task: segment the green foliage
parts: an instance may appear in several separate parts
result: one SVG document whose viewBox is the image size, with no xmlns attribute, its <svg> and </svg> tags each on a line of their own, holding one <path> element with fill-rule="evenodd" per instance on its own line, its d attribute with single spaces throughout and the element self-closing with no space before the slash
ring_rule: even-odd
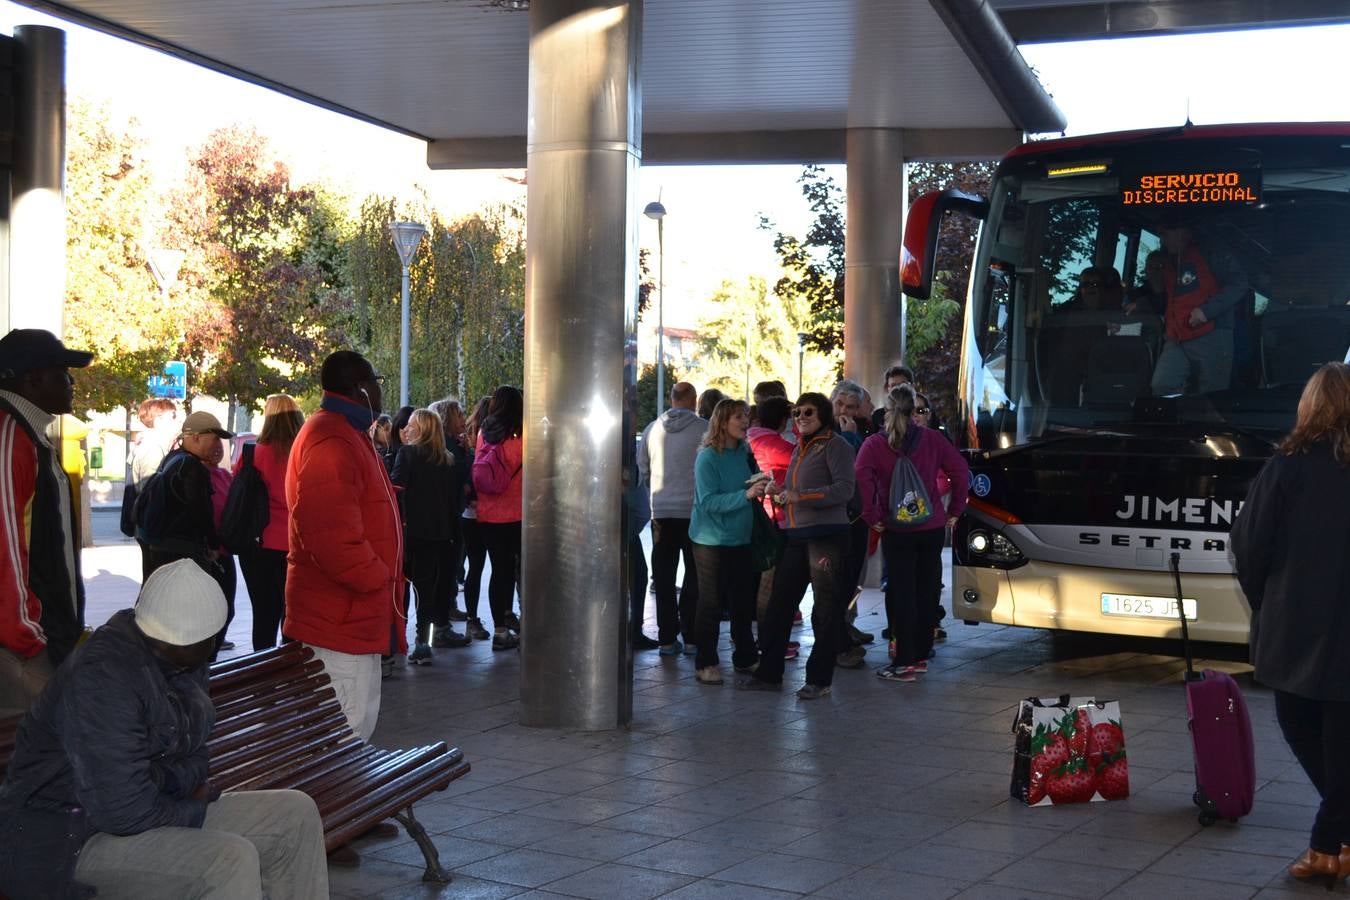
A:
<svg viewBox="0 0 1350 900">
<path fill-rule="evenodd" d="M 809 315 L 799 329 L 808 335 L 807 346 L 812 352 L 833 356 L 842 370 L 844 323 L 844 285 L 845 263 L 843 199 L 841 188 L 818 166 L 806 166 L 798 180 L 805 198 L 815 217 L 804 238 L 777 232 L 774 243 L 784 275 L 775 283 L 774 294 L 785 303 L 804 303 Z M 772 223 L 761 218 L 761 228 L 773 228 Z"/>
<path fill-rule="evenodd" d="M 96 352 L 96 363 L 76 376 L 76 408 L 103 412 L 133 407 L 145 398 L 147 376 L 160 371 L 175 349 L 180 311 L 158 297 L 143 241 L 155 203 L 148 169 L 141 155 L 142 143 L 131 122 L 122 130 L 115 128 L 106 109 L 72 97 L 67 111 L 67 275 L 65 305 L 65 334 L 68 344 Z"/>
<path fill-rule="evenodd" d="M 642 364 L 636 385 L 636 409 L 635 414 L 636 430 L 640 432 L 650 422 L 656 418 L 657 372 L 655 364 Z M 684 377 L 667 361 L 664 372 L 665 409 L 669 407 L 669 394 L 672 387 Z"/>
</svg>

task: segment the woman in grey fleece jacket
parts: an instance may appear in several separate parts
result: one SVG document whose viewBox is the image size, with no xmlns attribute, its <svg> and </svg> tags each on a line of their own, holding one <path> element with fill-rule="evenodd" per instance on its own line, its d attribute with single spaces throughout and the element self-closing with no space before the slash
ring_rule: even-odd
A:
<svg viewBox="0 0 1350 900">
<path fill-rule="evenodd" d="M 781 690 L 786 645 L 796 604 L 809 581 L 813 591 L 814 603 L 812 618 L 815 641 L 806 668 L 806 682 L 796 695 L 801 699 L 815 699 L 830 693 L 836 655 L 842 648 L 836 646 L 844 599 L 839 593 L 838 569 L 847 553 L 849 538 L 848 504 L 855 490 L 854 450 L 835 430 L 831 402 L 823 394 L 803 393 L 793 411 L 799 438 L 792 455 L 784 485 L 774 500 L 785 505 L 787 545 L 775 570 L 773 590 L 764 621 L 759 625 L 760 664 L 753 674 L 738 681 L 737 688 L 748 690 Z"/>
</svg>

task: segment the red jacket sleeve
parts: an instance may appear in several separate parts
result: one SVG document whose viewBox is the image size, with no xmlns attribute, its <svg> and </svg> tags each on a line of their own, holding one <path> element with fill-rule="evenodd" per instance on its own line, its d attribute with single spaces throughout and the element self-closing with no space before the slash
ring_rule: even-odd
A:
<svg viewBox="0 0 1350 900">
<path fill-rule="evenodd" d="M 367 473 L 346 442 L 330 438 L 306 447 L 295 482 L 295 500 L 289 514 L 302 549 L 331 580 L 362 593 L 373 592 L 390 583 L 394 577 L 367 538 L 364 528 L 363 498 Z"/>
<path fill-rule="evenodd" d="M 36 488 L 38 459 L 36 450 L 30 438 L 11 416 L 0 421 L 0 513 L 3 517 L 4 551 L 0 555 L 0 645 L 23 658 L 31 658 L 46 648 L 46 637 L 40 625 L 41 603 L 30 587 L 29 578 L 32 509 Z"/>
</svg>

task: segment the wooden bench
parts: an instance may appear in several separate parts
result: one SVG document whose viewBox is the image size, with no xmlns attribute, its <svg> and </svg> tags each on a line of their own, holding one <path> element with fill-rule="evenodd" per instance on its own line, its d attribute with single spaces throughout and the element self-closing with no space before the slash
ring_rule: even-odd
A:
<svg viewBox="0 0 1350 900">
<path fill-rule="evenodd" d="M 383 750 L 364 743 L 351 731 L 323 668 L 310 649 L 292 644 L 213 664 L 210 671 L 210 693 L 216 709 L 216 724 L 208 742 L 211 779 L 223 791 L 296 788 L 314 798 L 324 825 L 325 847 L 330 853 L 390 817 L 401 823 L 422 851 L 426 864 L 423 881 L 447 883 L 452 877 L 441 867 L 437 850 L 413 811 L 413 804 L 448 785 L 471 770 L 461 751 L 442 742 L 406 750 Z M 0 718 L 0 775 L 13 753 L 15 731 L 22 717 Z"/>
</svg>

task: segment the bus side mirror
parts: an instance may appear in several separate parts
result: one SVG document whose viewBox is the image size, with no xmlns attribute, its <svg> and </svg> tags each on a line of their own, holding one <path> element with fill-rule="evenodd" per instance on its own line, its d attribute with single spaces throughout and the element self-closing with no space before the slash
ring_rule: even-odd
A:
<svg viewBox="0 0 1350 900">
<path fill-rule="evenodd" d="M 900 262 L 900 273 L 903 292 L 914 299 L 928 299 L 931 294 L 939 232 L 943 215 L 949 211 L 982 221 L 988 216 L 989 202 L 985 199 L 950 188 L 945 190 L 926 193 L 914 201 L 908 209 Z"/>
</svg>

